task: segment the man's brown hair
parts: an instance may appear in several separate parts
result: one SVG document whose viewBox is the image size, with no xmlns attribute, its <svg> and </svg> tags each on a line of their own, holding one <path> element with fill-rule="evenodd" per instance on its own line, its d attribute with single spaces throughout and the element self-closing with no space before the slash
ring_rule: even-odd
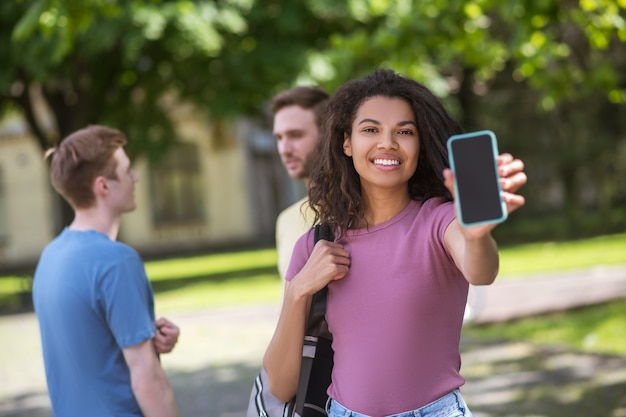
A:
<svg viewBox="0 0 626 417">
<path fill-rule="evenodd" d="M 94 204 L 95 198 L 92 188 L 94 181 L 97 177 L 102 176 L 112 179 L 117 179 L 115 172 L 117 163 L 113 158 L 114 152 L 119 148 L 124 146 L 127 142 L 125 135 L 120 130 L 101 125 L 91 125 L 67 136 L 57 147 L 50 150 L 46 155 L 53 154 L 50 168 L 51 182 L 56 191 L 61 194 L 74 209 L 89 208 Z"/>
<path fill-rule="evenodd" d="M 299 86 L 282 92 L 275 96 L 271 103 L 271 112 L 274 115 L 283 108 L 292 105 L 296 105 L 308 110 L 314 110 L 316 126 L 321 127 L 324 119 L 329 96 L 321 87 L 313 86 Z"/>
</svg>

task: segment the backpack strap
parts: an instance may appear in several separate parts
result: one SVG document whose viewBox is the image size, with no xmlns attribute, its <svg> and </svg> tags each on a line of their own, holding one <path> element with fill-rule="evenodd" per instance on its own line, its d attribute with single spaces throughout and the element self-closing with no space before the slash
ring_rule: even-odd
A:
<svg viewBox="0 0 626 417">
<path fill-rule="evenodd" d="M 334 241 L 333 231 L 331 227 L 327 224 L 319 224 L 314 227 L 314 245 L 320 240 Z"/>
<path fill-rule="evenodd" d="M 301 366 L 294 410 L 294 416 L 298 417 L 302 416 L 313 362 L 316 354 L 318 338 L 327 330 L 325 316 L 327 293 L 327 287 L 325 287 L 313 295 L 304 339 Z M 314 241 L 315 245 L 320 239 L 334 241 L 333 229 L 329 225 L 323 224 L 317 224 L 314 230 Z"/>
</svg>

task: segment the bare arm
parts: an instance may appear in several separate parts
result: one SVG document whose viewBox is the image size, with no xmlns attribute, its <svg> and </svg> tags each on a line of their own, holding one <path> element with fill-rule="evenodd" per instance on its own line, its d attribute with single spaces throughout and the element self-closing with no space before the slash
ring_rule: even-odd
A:
<svg viewBox="0 0 626 417">
<path fill-rule="evenodd" d="M 295 395 L 299 373 L 304 333 L 304 326 L 311 297 L 305 294 L 298 294 L 291 282 L 286 282 L 282 308 L 275 332 L 263 359 L 263 366 L 268 375 L 269 387 L 271 393 L 285 403 Z"/>
<path fill-rule="evenodd" d="M 132 390 L 145 417 L 179 417 L 176 405 L 173 392 L 166 375 L 159 362 L 153 343 L 153 339 L 149 339 L 141 343 L 123 349 L 123 354 L 130 370 Z"/>
<path fill-rule="evenodd" d="M 445 231 L 444 238 L 446 244 L 457 266 L 461 271 L 468 282 L 474 285 L 490 285 L 495 279 L 499 269 L 499 257 L 496 243 L 489 232 L 483 235 L 472 236 L 466 237 L 463 232 L 465 228 L 461 226 L 457 219 L 454 219 Z"/>
<path fill-rule="evenodd" d="M 491 224 L 468 227 L 462 227 L 456 218 L 448 227 L 444 235 L 445 242 L 457 266 L 469 282 L 474 285 L 489 285 L 495 280 L 499 267 L 499 257 L 496 243 L 490 233 L 497 225 Z M 515 193 L 528 179 L 523 171 L 524 165 L 522 161 L 514 158 L 509 154 L 503 154 L 498 157 L 498 166 L 500 174 L 504 200 L 509 214 L 524 205 L 525 201 L 524 197 Z M 446 186 L 454 196 L 454 178 L 451 170 L 447 169 L 443 173 Z"/>
<path fill-rule="evenodd" d="M 282 401 L 287 402 L 296 394 L 301 361 L 305 325 L 312 296 L 332 280 L 343 278 L 348 271 L 350 261 L 348 252 L 344 250 L 342 245 L 325 241 L 319 241 L 316 245 L 309 259 L 303 268 L 291 281 L 286 283 L 281 314 L 273 337 L 264 356 L 263 365 L 268 375 L 268 379 L 271 393 Z"/>
</svg>

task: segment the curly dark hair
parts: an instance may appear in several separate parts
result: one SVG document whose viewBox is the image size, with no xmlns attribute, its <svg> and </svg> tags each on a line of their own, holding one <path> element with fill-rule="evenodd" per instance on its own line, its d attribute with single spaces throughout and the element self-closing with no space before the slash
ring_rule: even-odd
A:
<svg viewBox="0 0 626 417">
<path fill-rule="evenodd" d="M 359 107 L 368 99 L 377 96 L 404 99 L 411 107 L 416 120 L 420 145 L 418 168 L 408 182 L 408 192 L 411 199 L 422 201 L 437 196 L 448 202 L 453 198 L 443 184 L 442 170 L 449 166 L 446 142 L 451 135 L 462 133 L 462 128 L 449 114 L 440 100 L 422 84 L 388 69 L 378 69 L 365 77 L 347 82 L 337 90 L 328 103 L 326 118 L 316 150 L 311 172 L 309 192 L 309 203 L 315 214 L 315 223 L 335 224 L 341 237 L 353 225 L 366 223 L 359 176 L 354 167 L 352 159 L 343 153 L 344 134 L 351 135 L 353 122 Z"/>
</svg>

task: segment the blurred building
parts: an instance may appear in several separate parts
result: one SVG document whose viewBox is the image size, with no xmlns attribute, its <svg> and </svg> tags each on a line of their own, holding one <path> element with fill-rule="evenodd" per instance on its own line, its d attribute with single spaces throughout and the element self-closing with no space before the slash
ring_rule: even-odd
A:
<svg viewBox="0 0 626 417">
<path fill-rule="evenodd" d="M 137 209 L 123 217 L 119 239 L 133 246 L 145 256 L 193 253 L 239 247 L 269 245 L 274 243 L 274 222 L 279 211 L 301 196 L 304 188 L 289 179 L 279 160 L 271 132 L 246 119 L 229 122 L 210 122 L 190 106 L 178 105 L 172 115 L 180 144 L 173 146 L 158 164 L 139 157 L 133 164 L 139 178 L 135 192 Z M 35 264 L 43 248 L 60 230 L 59 218 L 60 200 L 50 185 L 48 174 L 48 163 L 43 158 L 43 152 L 30 134 L 24 121 L 14 118 L 0 125 L 0 271 L 19 269 Z"/>
</svg>

